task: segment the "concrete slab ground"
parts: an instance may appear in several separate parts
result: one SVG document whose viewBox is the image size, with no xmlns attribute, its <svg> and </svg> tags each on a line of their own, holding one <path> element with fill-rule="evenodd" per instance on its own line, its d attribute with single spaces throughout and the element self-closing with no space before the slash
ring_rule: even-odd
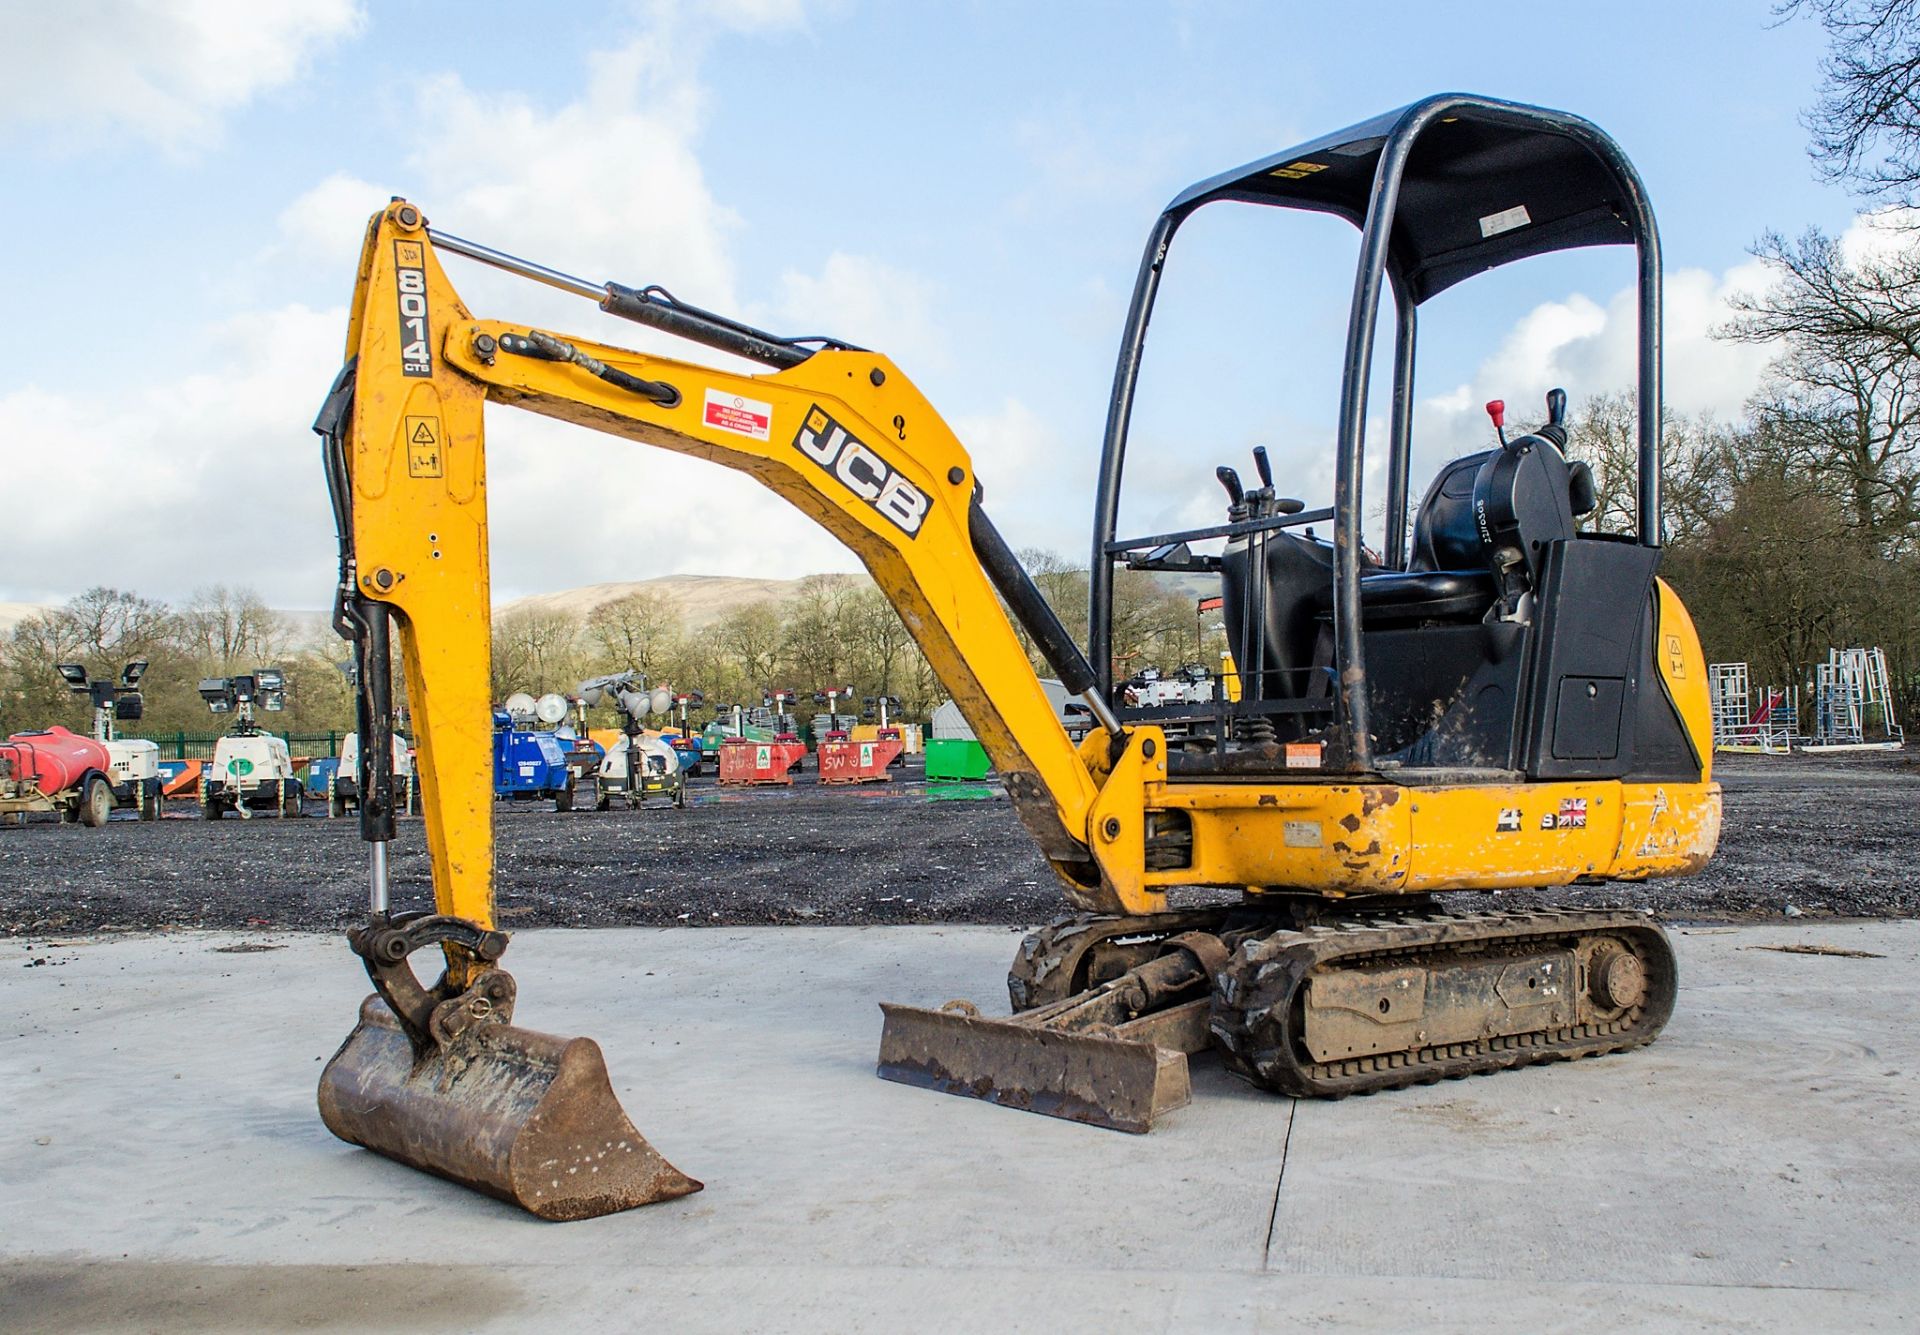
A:
<svg viewBox="0 0 1920 1335">
<path fill-rule="evenodd" d="M 709 1185 L 693 1197 L 597 1221 L 554 1225 L 332 1140 L 316 1118 L 314 1084 L 365 990 L 337 939 L 191 934 L 7 946 L 0 965 L 0 1330 L 506 1329 L 847 1330 L 1527 1329 L 1902 1330 L 1920 1329 L 1919 922 L 1703 929 L 1677 933 L 1684 987 L 1667 1035 L 1639 1053 L 1332 1103 L 1291 1103 L 1241 1086 L 1208 1057 L 1195 1063 L 1196 1100 L 1144 1138 L 1099 1131 L 876 1080 L 880 998 L 927 1004 L 970 995 L 991 1012 L 1019 934 L 989 927 L 522 932 L 508 960 L 520 980 L 523 1024 L 598 1038 L 627 1111 L 663 1154 Z M 1813 943 L 1871 952 L 1878 958 L 1777 953 L 1767 947 Z"/>
</svg>

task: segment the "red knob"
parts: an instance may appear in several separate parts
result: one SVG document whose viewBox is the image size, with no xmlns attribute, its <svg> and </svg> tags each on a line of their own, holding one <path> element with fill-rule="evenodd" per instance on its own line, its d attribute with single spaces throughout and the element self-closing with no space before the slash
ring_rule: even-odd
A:
<svg viewBox="0 0 1920 1335">
<path fill-rule="evenodd" d="M 1504 413 L 1505 409 L 1504 400 L 1495 399 L 1486 402 L 1485 409 L 1497 429 L 1504 427 Z"/>
</svg>

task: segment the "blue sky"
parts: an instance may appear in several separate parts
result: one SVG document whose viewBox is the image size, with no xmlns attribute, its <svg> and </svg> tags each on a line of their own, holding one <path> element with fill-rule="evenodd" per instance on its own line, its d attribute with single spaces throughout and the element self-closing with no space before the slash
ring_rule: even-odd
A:
<svg viewBox="0 0 1920 1335">
<path fill-rule="evenodd" d="M 61 489 L 121 536 L 64 560 L 0 573 L 0 599 L 51 600 L 104 581 L 175 599 L 213 580 L 253 581 L 279 606 L 316 607 L 328 598 L 332 537 L 308 423 L 337 363 L 360 221 L 391 192 L 417 199 L 437 224 L 596 279 L 652 283 L 793 332 L 827 331 L 892 353 L 975 450 L 991 507 L 1016 544 L 1084 551 L 1091 482 L 1119 323 L 1145 234 L 1157 209 L 1189 182 L 1440 89 L 1463 89 L 1576 110 L 1610 129 L 1640 166 L 1660 215 L 1669 269 L 1671 403 L 1689 411 L 1737 412 L 1765 356 L 1708 340 L 1726 291 L 1758 280 L 1745 252 L 1762 229 L 1849 228 L 1856 204 L 1814 177 L 1797 117 L 1816 84 L 1820 37 L 1807 23 L 1776 25 L 1769 4 L 1466 5 L 938 4 L 737 0 L 706 4 L 248 4 L 203 27 L 160 1 L 98 0 L 0 16 L 0 171 L 11 206 L 0 213 L 11 318 L 0 322 L 0 444 L 27 487 Z M 1204 520 L 1215 506 L 1212 468 L 1266 442 L 1297 492 L 1323 500 L 1337 364 L 1355 241 L 1344 224 L 1243 209 L 1195 220 L 1176 245 L 1143 391 L 1137 523 Z M 667 573 L 790 575 L 852 562 L 781 503 L 716 470 L 497 409 L 489 417 L 500 594 Z M 1550 382 L 1581 394 L 1624 387 L 1626 252 L 1613 249 L 1525 262 L 1440 297 L 1426 311 L 1420 437 L 1425 468 L 1478 442 L 1483 397 L 1531 404 Z M 458 268 L 453 277 L 479 311 L 652 346 L 632 325 Z M 26 535 L 45 551 L 75 548 L 73 511 L 48 506 Z M 664 498 L 692 493 L 708 503 L 675 517 Z"/>
</svg>

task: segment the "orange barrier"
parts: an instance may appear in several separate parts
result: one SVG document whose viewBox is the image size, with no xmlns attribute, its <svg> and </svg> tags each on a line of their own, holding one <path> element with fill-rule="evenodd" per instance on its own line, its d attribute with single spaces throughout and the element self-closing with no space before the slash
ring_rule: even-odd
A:
<svg viewBox="0 0 1920 1335">
<path fill-rule="evenodd" d="M 169 798 L 184 798 L 198 795 L 202 773 L 207 762 L 196 759 L 192 760 L 163 762 L 162 796 Z M 176 765 L 180 766 L 178 770 L 167 776 L 166 772 Z"/>
</svg>

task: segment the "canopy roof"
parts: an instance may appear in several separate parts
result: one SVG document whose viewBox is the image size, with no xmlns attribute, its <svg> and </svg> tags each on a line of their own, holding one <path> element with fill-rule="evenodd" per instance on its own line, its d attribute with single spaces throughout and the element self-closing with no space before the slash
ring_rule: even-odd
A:
<svg viewBox="0 0 1920 1335">
<path fill-rule="evenodd" d="M 1569 114 L 1462 94 L 1443 94 L 1379 116 L 1199 183 L 1177 197 L 1167 211 L 1179 215 L 1215 200 L 1225 199 L 1334 213 L 1363 226 L 1382 151 L 1395 133 L 1412 136 L 1389 241 L 1388 265 L 1402 291 L 1416 304 L 1475 274 L 1525 257 L 1578 247 L 1634 243 L 1654 225 L 1637 174 L 1613 140 L 1589 122 Z"/>
</svg>

